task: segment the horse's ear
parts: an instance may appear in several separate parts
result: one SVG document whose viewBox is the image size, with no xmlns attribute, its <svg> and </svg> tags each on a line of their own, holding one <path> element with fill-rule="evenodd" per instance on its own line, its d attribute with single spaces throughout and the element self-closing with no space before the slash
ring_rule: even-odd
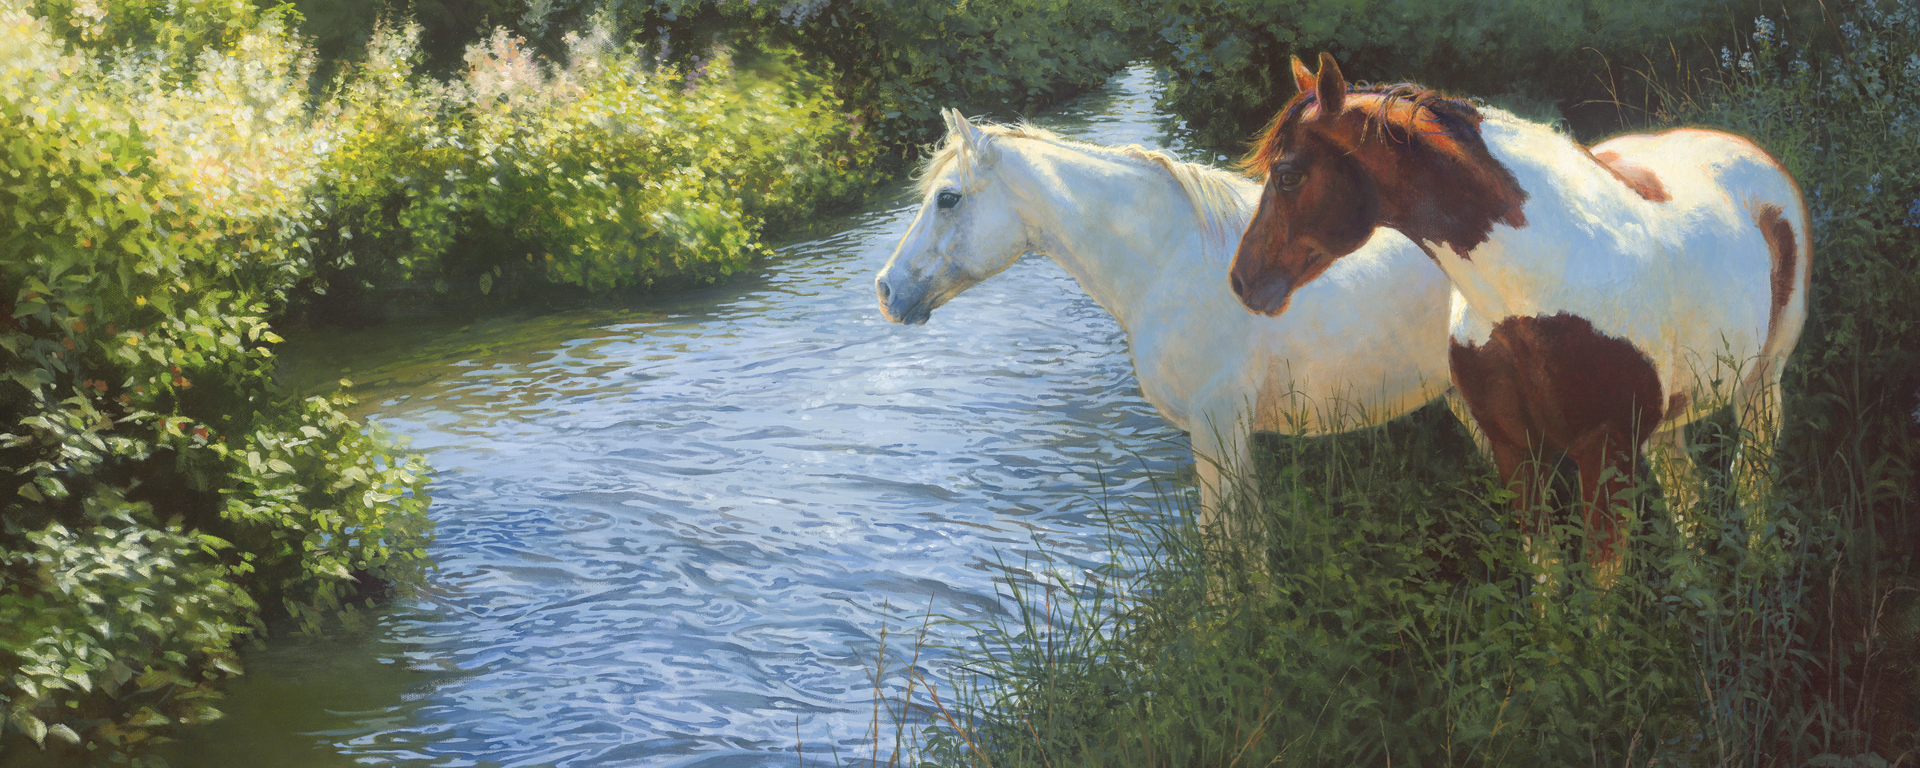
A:
<svg viewBox="0 0 1920 768">
<path fill-rule="evenodd" d="M 1293 75 L 1300 93 L 1304 94 L 1313 92 L 1316 87 L 1316 80 L 1314 76 L 1297 56 L 1292 56 L 1291 61 Z"/>
<path fill-rule="evenodd" d="M 1320 58 L 1320 69 L 1316 85 L 1318 93 L 1319 119 L 1332 122 L 1342 110 L 1347 86 L 1332 54 L 1323 51 Z"/>
<path fill-rule="evenodd" d="M 969 121 L 957 109 L 951 111 L 949 122 L 950 132 L 958 136 L 963 140 L 966 150 L 971 154 L 978 154 L 986 152 L 989 148 L 989 135 Z"/>
</svg>

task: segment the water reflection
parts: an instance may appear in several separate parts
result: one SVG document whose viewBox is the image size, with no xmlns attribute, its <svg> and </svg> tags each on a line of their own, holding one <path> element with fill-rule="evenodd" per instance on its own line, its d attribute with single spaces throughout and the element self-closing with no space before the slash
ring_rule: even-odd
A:
<svg viewBox="0 0 1920 768">
<path fill-rule="evenodd" d="M 474 355 L 445 340 L 473 329 L 413 329 L 414 362 L 346 363 L 385 368 L 363 380 L 370 416 L 429 454 L 435 467 L 436 573 L 420 598 L 372 617 L 373 628 L 338 641 L 282 641 L 249 656 L 249 673 L 228 701 L 229 719 L 192 734 L 171 759 L 183 765 L 797 765 L 796 747 L 818 758 L 868 749 L 872 663 L 884 624 L 898 637 L 926 612 L 966 618 L 1001 610 L 993 586 L 1001 560 L 1017 563 L 1040 547 L 1089 568 L 1112 559 L 1096 496 L 1144 497 L 1151 473 L 1167 477 L 1186 454 L 1185 441 L 1140 400 L 1120 328 L 1051 262 L 1033 257 L 945 306 L 923 327 L 890 326 L 878 313 L 870 283 L 918 204 L 903 198 L 850 219 L 838 234 L 789 247 L 764 275 L 651 303 L 643 310 L 543 319 L 545 330 L 505 329 Z M 1142 68 L 1036 122 L 1089 141 L 1178 147 L 1177 127 L 1152 112 L 1155 84 Z M 961 626 L 932 627 L 934 644 L 966 642 Z"/>
</svg>

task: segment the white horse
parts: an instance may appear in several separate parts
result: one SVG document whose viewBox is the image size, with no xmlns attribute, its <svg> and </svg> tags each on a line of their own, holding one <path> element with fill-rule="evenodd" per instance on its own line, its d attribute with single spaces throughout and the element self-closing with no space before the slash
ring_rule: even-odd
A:
<svg viewBox="0 0 1920 768">
<path fill-rule="evenodd" d="M 1143 395 L 1165 418 L 1191 435 L 1204 522 L 1215 522 L 1225 494 L 1251 491 L 1250 430 L 1320 435 L 1377 424 L 1424 405 L 1447 390 L 1446 327 L 1448 281 L 1417 246 L 1387 229 L 1317 283 L 1301 290 L 1285 317 L 1262 317 L 1242 310 L 1224 274 L 1261 187 L 1244 176 L 1134 146 L 1111 148 L 1072 142 L 1032 126 L 978 126 L 949 110 L 949 137 L 920 173 L 923 207 L 874 281 L 883 314 L 894 323 L 924 324 L 932 310 L 1030 252 L 1044 253 L 1061 265 L 1126 331 Z"/>
</svg>

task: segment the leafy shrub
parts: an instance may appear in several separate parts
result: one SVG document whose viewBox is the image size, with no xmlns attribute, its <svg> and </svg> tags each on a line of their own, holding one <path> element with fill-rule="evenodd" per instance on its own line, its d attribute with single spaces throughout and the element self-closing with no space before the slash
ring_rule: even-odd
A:
<svg viewBox="0 0 1920 768">
<path fill-rule="evenodd" d="M 1312 63 L 1323 50 L 1334 53 L 1349 80 L 1411 81 L 1481 97 L 1515 93 L 1557 103 L 1582 131 L 1616 127 L 1619 102 L 1638 103 L 1624 70 L 1676 50 L 1697 50 L 1696 39 L 1722 36 L 1732 20 L 1727 4 L 1706 2 L 1483 3 L 1460 0 L 1367 0 L 1360 2 L 1221 0 L 1175 0 L 1141 8 L 1157 34 L 1154 57 L 1172 70 L 1163 104 L 1193 124 L 1198 141 L 1217 150 L 1235 154 L 1297 91 L 1288 62 L 1293 55 Z"/>
<path fill-rule="evenodd" d="M 832 87 L 817 77 L 798 73 L 783 83 L 735 72 L 726 56 L 708 63 L 697 76 L 656 69 L 634 47 L 613 44 L 605 27 L 568 39 L 566 66 L 551 67 L 504 29 L 469 50 L 462 78 L 447 84 L 417 73 L 417 26 L 383 28 L 375 35 L 366 64 L 343 82 L 330 108 L 337 111 L 342 146 L 326 161 L 323 193 L 329 217 L 317 234 L 323 279 L 337 287 L 365 289 L 416 281 L 446 292 L 453 285 L 486 294 L 550 282 L 596 289 L 649 285 L 659 281 L 709 282 L 737 271 L 768 251 L 760 236 L 767 218 L 786 221 L 863 193 L 881 178 L 871 167 L 878 145 L 841 121 Z"/>
<path fill-rule="evenodd" d="M 255 4 L 244 0 L 186 0 L 182 2 L 156 3 L 146 0 L 37 0 L 33 5 L 37 15 L 46 20 L 49 32 L 80 48 L 102 51 L 118 46 L 127 46 L 176 55 L 190 55 L 234 37 L 243 35 L 260 20 Z"/>
<path fill-rule="evenodd" d="M 304 59 L 275 13 L 223 36 L 224 46 L 187 55 L 162 48 L 124 47 L 98 59 L 58 38 L 55 25 L 14 0 L 0 3 L 0 168 L 8 182 L 0 188 L 0 347 L 6 350 L 0 388 L 0 515 L 0 670 L 6 731 L 94 748 L 134 745 L 172 725 L 212 718 L 216 681 L 238 671 L 230 645 L 270 616 L 289 615 L 309 625 L 383 583 L 402 590 L 421 577 L 427 533 L 424 465 L 343 414 L 344 395 L 298 401 L 272 387 L 274 335 L 265 318 L 310 267 L 304 251 L 310 188 L 330 137 L 305 119 Z M 192 6 L 155 6 L 148 15 L 180 20 Z"/>
<path fill-rule="evenodd" d="M 762 51 L 792 51 L 807 69 L 829 79 L 851 124 L 879 137 L 898 159 L 911 159 L 917 146 L 940 137 L 939 107 L 1011 119 L 1097 85 L 1136 56 L 1141 35 L 1125 4 L 1106 0 L 716 0 L 652 0 L 642 3 L 553 0 L 492 0 L 483 4 L 487 15 L 526 34 L 537 48 L 554 56 L 565 53 L 564 35 L 592 28 L 597 13 L 642 47 L 649 59 L 685 72 L 699 72 L 715 59 L 715 49 L 729 49 L 738 57 L 758 59 Z"/>
<path fill-rule="evenodd" d="M 1121 4 L 1105 0 L 985 0 L 957 3 L 945 0 L 816 2 L 790 3 L 779 10 L 787 24 L 773 29 L 790 36 L 810 61 L 830 63 L 840 78 L 851 109 L 873 124 L 884 140 L 897 146 L 922 144 L 942 136 L 938 112 L 943 106 L 1006 118 L 1023 115 L 1099 84 L 1137 55 L 1137 37 Z"/>
</svg>

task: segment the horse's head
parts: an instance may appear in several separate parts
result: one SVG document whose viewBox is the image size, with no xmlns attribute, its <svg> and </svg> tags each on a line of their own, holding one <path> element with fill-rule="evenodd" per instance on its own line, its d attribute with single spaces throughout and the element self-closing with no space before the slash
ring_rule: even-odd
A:
<svg viewBox="0 0 1920 768">
<path fill-rule="evenodd" d="M 1317 77 L 1296 58 L 1291 62 L 1299 92 L 1277 115 L 1242 166 L 1266 175 L 1262 196 L 1237 250 L 1230 272 L 1231 287 L 1249 309 L 1271 316 L 1284 310 L 1293 291 L 1366 243 L 1378 226 L 1395 227 L 1418 243 L 1443 242 L 1463 253 L 1483 241 L 1495 220 L 1520 225 L 1520 203 L 1525 197 L 1504 167 L 1490 157 L 1478 133 L 1479 112 L 1471 105 L 1407 84 L 1350 90 L 1332 56 L 1323 52 Z"/>
<path fill-rule="evenodd" d="M 942 110 L 950 133 L 944 145 L 928 162 L 921 175 L 922 207 L 889 261 L 876 276 L 875 283 L 880 309 L 892 323 L 923 324 L 933 310 L 968 288 L 1012 265 L 1028 248 L 1028 238 L 1015 196 L 994 170 L 1000 156 L 995 135 L 972 124 L 956 110 Z"/>
</svg>

